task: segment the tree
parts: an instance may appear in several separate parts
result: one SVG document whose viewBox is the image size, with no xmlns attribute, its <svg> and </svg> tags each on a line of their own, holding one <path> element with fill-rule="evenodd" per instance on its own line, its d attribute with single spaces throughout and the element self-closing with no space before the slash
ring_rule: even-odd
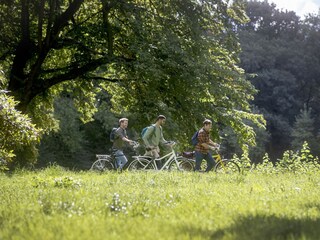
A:
<svg viewBox="0 0 320 240">
<path fill-rule="evenodd" d="M 251 113 L 249 102 L 256 92 L 253 86 L 245 78 L 244 71 L 238 67 L 240 48 L 234 31 L 236 24 L 244 22 L 247 18 L 241 8 L 241 1 L 236 1 L 230 6 L 224 1 L 211 1 L 175 0 L 158 2 L 137 0 L 132 1 L 122 0 L 79 0 L 75 1 L 59 0 L 40 0 L 36 1 L 21 0 L 17 1 L 4 1 L 0 2 L 2 38 L 0 45 L 0 59 L 8 78 L 7 89 L 19 102 L 19 109 L 30 114 L 34 122 L 48 131 L 55 122 L 44 121 L 43 111 L 52 111 L 53 99 L 62 91 L 69 92 L 82 116 L 82 120 L 90 120 L 95 111 L 95 92 L 103 89 L 111 95 L 112 110 L 120 114 L 131 112 L 141 117 L 138 126 L 143 126 L 160 112 L 165 112 L 179 127 L 176 135 L 181 139 L 188 139 L 197 124 L 201 123 L 204 117 L 210 117 L 216 121 L 232 127 L 242 142 L 254 143 L 253 128 L 244 123 L 243 119 L 247 119 L 262 127 L 264 123 L 263 116 Z"/>
<path fill-rule="evenodd" d="M 64 167 L 75 169 L 89 169 L 92 163 L 95 159 L 95 154 L 107 154 L 112 146 L 109 140 L 110 129 L 118 125 L 118 120 L 110 110 L 108 96 L 105 92 L 101 92 L 97 95 L 100 100 L 97 104 L 97 111 L 94 115 L 94 120 L 83 124 L 79 117 L 79 113 L 74 105 L 72 100 L 68 94 L 62 93 L 55 101 L 54 106 L 54 115 L 57 120 L 55 129 L 42 137 L 40 146 L 39 147 L 39 155 L 36 167 L 44 167 L 54 163 Z M 128 133 L 131 137 L 131 130 L 129 128 Z M 132 120 L 130 117 L 130 124 Z"/>
<path fill-rule="evenodd" d="M 317 146 L 316 141 L 314 124 L 314 120 L 311 116 L 311 110 L 306 108 L 306 105 L 300 112 L 300 113 L 296 118 L 296 120 L 293 126 L 292 133 L 291 131 L 292 140 L 291 144 L 293 149 L 297 150 L 301 149 L 304 143 L 305 142 L 309 142 L 308 143 L 312 150 L 312 148 Z"/>
<path fill-rule="evenodd" d="M 266 2 L 246 1 L 246 12 L 250 20 L 250 22 L 239 25 L 239 37 L 243 52 L 240 55 L 241 63 L 240 65 L 247 73 L 252 75 L 251 82 L 259 92 L 252 103 L 257 106 L 264 115 L 267 121 L 267 128 L 271 135 L 270 141 L 267 146 L 268 152 L 272 160 L 279 158 L 286 149 L 290 148 L 291 144 L 291 130 L 294 124 L 296 117 L 305 104 L 307 108 L 312 108 L 314 112 L 320 111 L 319 96 L 318 90 L 320 82 L 319 68 L 320 62 L 319 47 L 317 43 L 319 36 L 319 16 L 315 15 L 308 15 L 305 20 L 301 20 L 294 12 L 277 10 L 276 5 Z M 320 123 L 319 118 L 315 116 L 315 128 L 320 128 Z"/>
</svg>

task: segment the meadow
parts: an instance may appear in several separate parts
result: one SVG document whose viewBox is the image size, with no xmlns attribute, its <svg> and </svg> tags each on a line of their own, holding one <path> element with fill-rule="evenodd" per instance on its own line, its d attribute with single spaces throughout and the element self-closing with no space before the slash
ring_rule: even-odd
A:
<svg viewBox="0 0 320 240">
<path fill-rule="evenodd" d="M 320 171 L 315 171 L 299 173 L 283 172 L 266 173 L 254 172 L 232 175 L 207 174 L 188 172 L 118 172 L 100 173 L 86 171 L 80 172 L 67 171 L 57 166 L 53 166 L 46 169 L 35 171 L 20 170 L 10 174 L 0 173 L 0 240 L 13 239 L 128 239 L 318 239 L 320 235 Z"/>
</svg>

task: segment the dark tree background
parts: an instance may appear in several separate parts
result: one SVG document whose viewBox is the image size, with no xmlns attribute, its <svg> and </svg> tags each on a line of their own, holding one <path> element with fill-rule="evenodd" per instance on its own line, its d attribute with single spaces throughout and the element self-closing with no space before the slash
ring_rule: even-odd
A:
<svg viewBox="0 0 320 240">
<path fill-rule="evenodd" d="M 241 59 L 241 65 L 245 70 L 247 74 L 254 74 L 251 81 L 259 92 L 252 103 L 263 113 L 267 121 L 267 129 L 271 136 L 266 145 L 266 150 L 274 161 L 279 158 L 286 149 L 298 149 L 297 142 L 302 145 L 303 141 L 307 141 L 311 147 L 314 154 L 319 156 L 320 100 L 320 46 L 319 42 L 320 36 L 320 15 L 309 15 L 301 20 L 293 11 L 279 11 L 274 4 L 266 2 L 249 1 L 246 5 L 246 12 L 250 19 L 248 23 L 239 26 L 239 37 L 242 48 Z M 309 118 L 313 121 L 306 120 L 312 127 L 301 124 L 301 118 Z M 306 134 L 297 134 L 302 132 Z"/>
</svg>

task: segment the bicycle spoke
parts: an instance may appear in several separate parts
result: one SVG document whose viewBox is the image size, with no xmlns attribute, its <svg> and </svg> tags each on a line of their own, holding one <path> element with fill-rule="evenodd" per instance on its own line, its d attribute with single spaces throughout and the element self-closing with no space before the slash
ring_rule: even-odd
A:
<svg viewBox="0 0 320 240">
<path fill-rule="evenodd" d="M 170 164 L 169 166 L 169 170 L 174 171 L 174 170 L 178 171 L 193 171 L 194 166 L 193 165 L 192 161 L 187 159 L 187 158 L 178 157 L 177 160 L 177 162 L 173 160 Z"/>
<path fill-rule="evenodd" d="M 180 169 L 183 171 L 192 171 L 194 170 L 194 166 L 192 162 L 188 160 L 183 161 L 179 162 L 180 166 Z"/>
<path fill-rule="evenodd" d="M 175 161 L 173 159 L 172 161 L 169 165 L 168 169 L 171 171 L 176 171 L 180 170 L 179 165 L 180 164 Z"/>
<path fill-rule="evenodd" d="M 90 169 L 90 170 L 97 171 L 109 171 L 114 169 L 114 168 L 113 164 L 109 161 L 111 160 L 105 159 L 99 159 L 95 161 L 92 165 Z"/>
<path fill-rule="evenodd" d="M 240 167 L 234 162 L 230 160 L 222 160 L 222 161 L 218 163 L 215 167 L 215 172 L 220 173 L 232 174 L 233 173 L 240 173 Z"/>
<path fill-rule="evenodd" d="M 140 158 L 133 160 L 128 167 L 128 170 L 132 171 L 145 170 L 155 170 L 155 168 L 153 164 L 153 163 L 148 160 L 144 159 L 138 159 Z"/>
</svg>

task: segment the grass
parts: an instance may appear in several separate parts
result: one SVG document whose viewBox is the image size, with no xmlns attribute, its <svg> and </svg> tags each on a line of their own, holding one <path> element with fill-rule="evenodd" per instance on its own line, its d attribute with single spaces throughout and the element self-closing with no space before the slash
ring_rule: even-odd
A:
<svg viewBox="0 0 320 240">
<path fill-rule="evenodd" d="M 263 174 L 251 173 L 244 175 L 228 175 L 170 172 L 130 172 L 118 173 L 70 172 L 55 166 L 38 172 L 19 171 L 11 175 L 0 174 L 0 239 L 149 239 L 317 239 L 320 234 L 320 172 L 298 174 L 286 173 Z"/>
</svg>

